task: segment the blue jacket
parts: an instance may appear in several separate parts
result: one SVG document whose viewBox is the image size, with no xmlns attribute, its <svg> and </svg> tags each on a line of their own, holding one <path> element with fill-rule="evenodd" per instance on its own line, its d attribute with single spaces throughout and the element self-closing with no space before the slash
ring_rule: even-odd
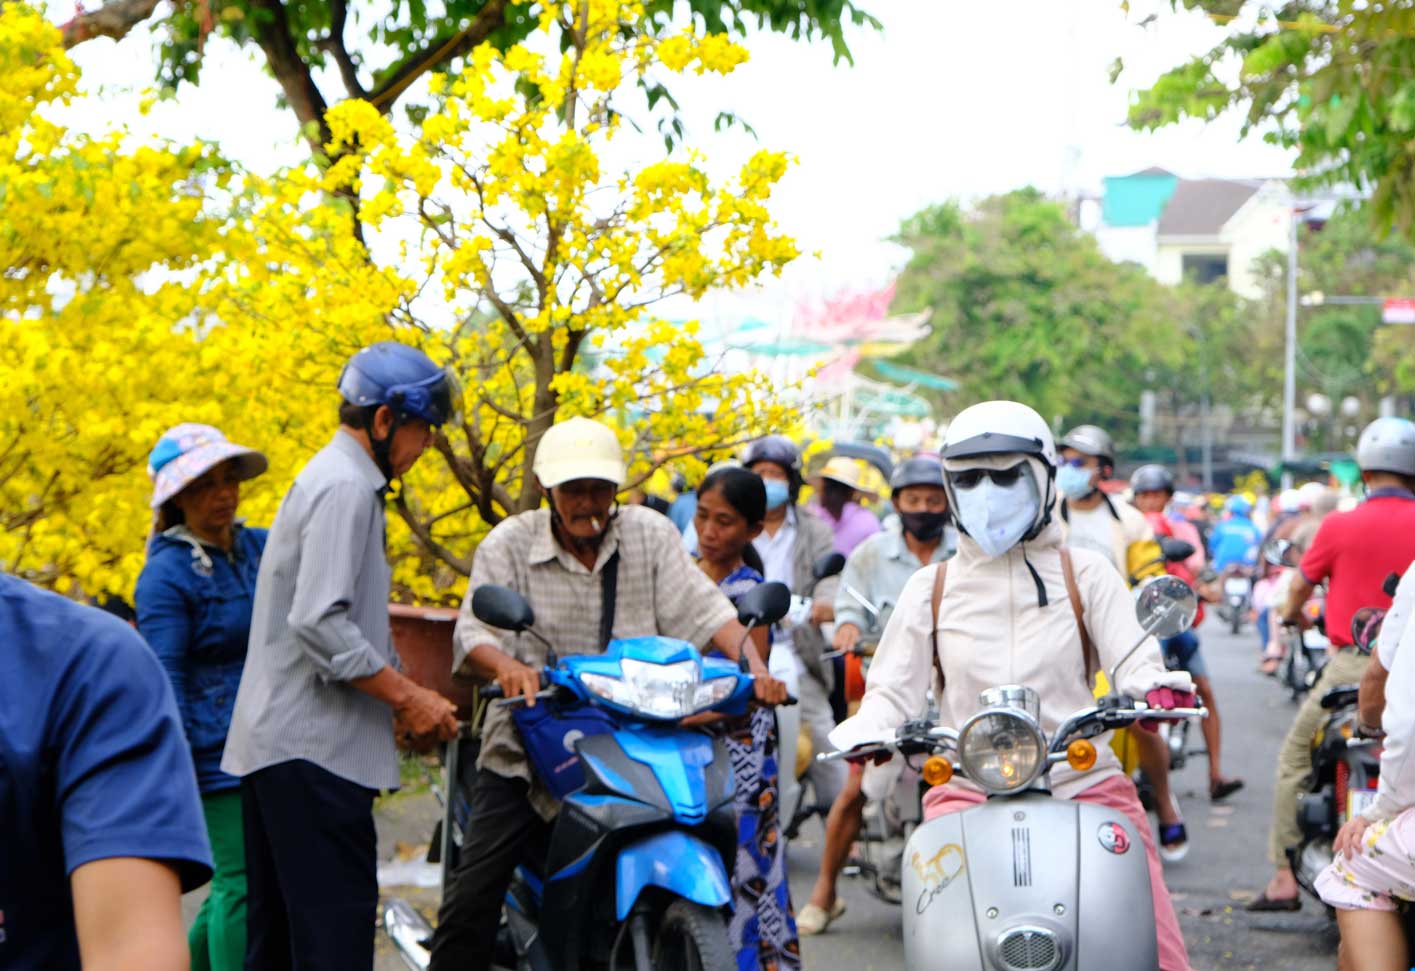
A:
<svg viewBox="0 0 1415 971">
<path fill-rule="evenodd" d="M 220 771 L 220 763 L 245 659 L 258 570 L 267 535 L 265 529 L 237 528 L 230 556 L 218 548 L 204 545 L 182 527 L 175 527 L 154 538 L 136 588 L 135 601 L 138 629 L 163 665 L 171 683 L 196 768 L 199 787 L 204 794 L 237 787 L 239 779 Z"/>
<path fill-rule="evenodd" d="M 1251 566 L 1257 563 L 1259 547 L 1262 541 L 1262 535 L 1252 520 L 1244 516 L 1233 515 L 1218 523 L 1213 529 L 1209 539 L 1210 555 L 1213 568 L 1221 573 L 1226 566 L 1237 564 Z"/>
</svg>

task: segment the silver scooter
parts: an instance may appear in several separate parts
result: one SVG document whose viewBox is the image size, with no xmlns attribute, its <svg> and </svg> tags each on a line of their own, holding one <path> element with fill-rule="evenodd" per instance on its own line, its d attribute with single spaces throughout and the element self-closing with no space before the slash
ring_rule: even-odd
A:
<svg viewBox="0 0 1415 971">
<path fill-rule="evenodd" d="M 981 692 L 981 708 L 958 729 L 909 723 L 894 738 L 825 757 L 858 757 L 889 753 L 922 760 L 921 773 L 931 786 L 946 783 L 957 773 L 988 792 L 985 804 L 923 823 L 908 842 L 902 888 L 905 965 L 910 971 L 1071 971 L 1100 968 L 1122 971 L 1156 971 L 1158 956 L 1148 864 L 1142 839 L 1127 816 L 1113 809 L 1051 797 L 1048 786 L 1050 767 L 1063 761 L 1083 772 L 1098 758 L 1094 738 L 1142 719 L 1172 720 L 1206 716 L 1204 708 L 1157 710 L 1124 695 L 1111 695 L 1069 717 L 1048 741 L 1039 724 L 1039 695 L 1025 686 L 1007 685 Z M 1137 615 L 1147 636 L 1172 637 L 1192 625 L 1198 602 L 1192 590 L 1175 576 L 1149 580 L 1137 598 Z M 1143 638 L 1108 672 L 1113 686 L 1118 671 L 1144 642 Z"/>
</svg>

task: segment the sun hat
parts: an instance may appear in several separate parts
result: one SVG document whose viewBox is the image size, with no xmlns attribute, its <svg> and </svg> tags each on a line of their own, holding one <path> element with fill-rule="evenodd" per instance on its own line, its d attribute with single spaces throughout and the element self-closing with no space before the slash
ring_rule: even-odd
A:
<svg viewBox="0 0 1415 971">
<path fill-rule="evenodd" d="M 256 450 L 230 442 L 220 430 L 210 425 L 182 422 L 163 433 L 149 455 L 148 472 L 154 483 L 150 506 L 155 510 L 160 508 L 208 470 L 228 460 L 235 460 L 237 472 L 242 482 L 256 477 L 267 471 L 268 461 L 265 455 Z"/>
<path fill-rule="evenodd" d="M 854 460 L 840 456 L 831 458 L 825 465 L 818 474 L 821 478 L 833 480 L 857 491 L 862 490 L 862 472 L 858 463 Z"/>
<path fill-rule="evenodd" d="M 542 435 L 534 460 L 533 473 L 544 488 L 550 489 L 576 479 L 596 479 L 622 486 L 627 475 L 621 447 L 615 432 L 602 423 L 581 417 L 574 417 L 555 424 Z"/>
</svg>

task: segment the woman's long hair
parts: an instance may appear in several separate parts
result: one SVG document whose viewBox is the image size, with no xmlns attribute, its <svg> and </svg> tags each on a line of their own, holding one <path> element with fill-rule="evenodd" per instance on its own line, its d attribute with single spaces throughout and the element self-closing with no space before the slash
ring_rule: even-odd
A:
<svg viewBox="0 0 1415 971">
<path fill-rule="evenodd" d="M 714 491 L 719 492 L 731 507 L 752 526 L 758 526 L 763 523 L 766 511 L 766 495 L 763 480 L 757 475 L 742 468 L 731 467 L 720 469 L 709 474 L 698 487 L 697 492 L 699 497 Z M 752 544 L 748 542 L 742 552 L 743 563 L 765 576 L 764 563 Z"/>
</svg>

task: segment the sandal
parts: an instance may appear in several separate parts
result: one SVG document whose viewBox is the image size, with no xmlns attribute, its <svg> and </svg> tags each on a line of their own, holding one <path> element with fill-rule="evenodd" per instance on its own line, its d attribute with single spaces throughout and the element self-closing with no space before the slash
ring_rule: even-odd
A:
<svg viewBox="0 0 1415 971">
<path fill-rule="evenodd" d="M 813 904 L 808 903 L 796 916 L 796 925 L 799 936 L 811 936 L 822 933 L 828 928 L 831 923 L 843 916 L 846 910 L 845 902 L 837 897 L 829 912 Z"/>
<path fill-rule="evenodd" d="M 1245 910 L 1249 912 L 1295 912 L 1301 910 L 1301 900 L 1299 895 L 1291 898 L 1269 898 L 1265 891 L 1245 906 Z"/>
<path fill-rule="evenodd" d="M 1257 669 L 1259 673 L 1269 676 L 1276 676 L 1281 665 L 1283 658 L 1281 655 L 1274 656 L 1270 655 L 1264 655 Z"/>
<path fill-rule="evenodd" d="M 1224 799 L 1243 788 L 1245 784 L 1242 779 L 1226 779 L 1210 785 L 1210 798 L 1212 802 L 1218 802 Z"/>
</svg>

